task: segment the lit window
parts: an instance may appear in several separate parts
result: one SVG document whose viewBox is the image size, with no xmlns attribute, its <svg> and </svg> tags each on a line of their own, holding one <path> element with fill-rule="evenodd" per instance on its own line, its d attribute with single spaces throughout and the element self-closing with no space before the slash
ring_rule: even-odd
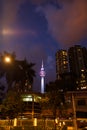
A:
<svg viewBox="0 0 87 130">
<path fill-rule="evenodd" d="M 23 98 L 23 101 L 28 102 L 28 101 L 32 101 L 32 98 Z"/>
<path fill-rule="evenodd" d="M 67 56 L 67 52 L 66 51 L 62 51 L 62 54 L 66 56 Z"/>
<path fill-rule="evenodd" d="M 78 47 L 78 51 L 81 51 L 80 47 L 79 49 Z"/>
</svg>

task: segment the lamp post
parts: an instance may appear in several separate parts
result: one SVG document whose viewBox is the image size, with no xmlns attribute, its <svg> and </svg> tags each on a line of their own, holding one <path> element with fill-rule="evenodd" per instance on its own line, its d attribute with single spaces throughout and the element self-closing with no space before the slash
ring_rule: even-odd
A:
<svg viewBox="0 0 87 130">
<path fill-rule="evenodd" d="M 13 71 L 13 67 L 14 63 L 13 65 L 13 59 L 11 55 L 9 54 L 5 54 L 7 55 L 4 55 L 2 60 L 4 71 L 5 74 L 6 72 L 8 83 L 8 90 L 11 85 L 12 83 L 12 75 L 10 75 Z M 8 79 L 9 79 L 9 80 L 8 81 Z"/>
<path fill-rule="evenodd" d="M 32 95 L 32 120 L 34 117 L 34 95 Z"/>
<path fill-rule="evenodd" d="M 72 92 L 72 97 L 73 109 L 74 117 L 73 122 L 74 120 L 74 126 L 75 130 L 77 130 L 77 126 L 76 117 L 76 110 L 75 101 L 73 93 Z"/>
</svg>

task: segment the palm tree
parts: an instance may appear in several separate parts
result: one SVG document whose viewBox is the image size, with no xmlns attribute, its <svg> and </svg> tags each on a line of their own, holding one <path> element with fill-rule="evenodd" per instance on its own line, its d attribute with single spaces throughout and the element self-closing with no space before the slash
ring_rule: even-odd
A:
<svg viewBox="0 0 87 130">
<path fill-rule="evenodd" d="M 1 68 L 0 72 L 0 76 L 2 76 L 4 73 L 6 76 L 6 77 L 8 85 L 8 89 L 11 89 L 13 85 L 14 82 L 16 84 L 14 85 L 19 84 L 19 86 L 22 86 L 20 87 L 25 89 L 25 86 L 27 90 L 31 90 L 32 87 L 31 87 L 33 84 L 33 80 L 35 76 L 35 72 L 33 68 L 35 64 L 33 63 L 28 63 L 26 59 L 22 60 L 16 60 L 16 58 L 15 53 L 10 54 L 10 53 L 5 52 L 3 53 L 5 54 L 1 55 L 0 68 Z M 10 58 L 11 60 L 11 62 L 9 64 L 4 61 L 6 60 L 4 60 L 6 56 Z"/>
<path fill-rule="evenodd" d="M 35 75 L 35 71 L 31 68 L 36 64 L 32 63 L 29 63 L 25 60 L 21 61 L 17 61 L 16 59 L 15 63 L 14 74 L 14 78 L 16 82 L 16 83 L 20 83 L 21 87 L 25 90 L 27 91 L 31 90 L 33 83 Z"/>
</svg>

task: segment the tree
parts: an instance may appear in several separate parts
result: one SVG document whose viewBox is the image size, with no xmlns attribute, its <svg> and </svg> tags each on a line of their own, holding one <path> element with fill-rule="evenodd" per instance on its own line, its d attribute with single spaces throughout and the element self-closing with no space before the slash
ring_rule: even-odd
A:
<svg viewBox="0 0 87 130">
<path fill-rule="evenodd" d="M 33 78 L 35 77 L 35 71 L 31 68 L 36 64 L 32 63 L 29 63 L 25 60 L 21 61 L 17 61 L 16 59 L 15 63 L 14 74 L 14 78 L 17 84 L 20 83 L 20 87 L 22 87 L 21 90 L 22 88 L 25 92 L 25 89 L 27 91 L 31 90 L 33 82 Z"/>
<path fill-rule="evenodd" d="M 51 109 L 53 113 L 53 117 L 56 118 L 57 114 L 57 110 L 60 109 L 61 105 L 62 107 L 63 102 L 62 98 L 63 98 L 59 92 L 60 91 L 52 91 L 48 93 L 49 101 L 49 106 Z M 61 113 L 60 112 L 60 114 L 61 114 Z"/>
<path fill-rule="evenodd" d="M 31 90 L 32 87 L 31 87 L 33 83 L 33 80 L 35 76 L 35 72 L 33 68 L 31 67 L 34 67 L 35 64 L 33 63 L 28 63 L 26 59 L 22 60 L 16 60 L 16 58 L 15 53 L 10 54 L 10 53 L 5 52 L 3 53 L 5 54 L 1 55 L 0 70 L 0 76 L 4 75 L 5 73 L 8 85 L 8 89 L 9 89 L 13 87 L 13 83 L 18 84 L 20 85 L 18 86 L 23 86 L 21 87 L 25 90 L 26 87 L 26 90 Z M 5 58 L 8 57 L 9 57 L 11 61 L 12 62 L 8 62 L 8 60 L 6 63 Z"/>
<path fill-rule="evenodd" d="M 54 118 L 54 124 L 55 130 L 56 130 L 56 125 L 55 120 L 58 116 L 62 115 L 62 111 L 64 107 L 64 95 L 62 94 L 57 90 L 53 90 L 51 91 L 50 91 L 47 93 L 46 94 L 42 101 L 42 105 L 41 103 L 42 107 L 42 109 L 45 109 L 43 110 L 47 109 L 51 112 L 49 113 L 52 113 L 52 117 Z M 58 113 L 58 110 L 60 115 L 56 114 Z M 49 114 L 48 115 L 49 117 Z"/>
<path fill-rule="evenodd" d="M 3 100 L 2 105 L 1 112 L 2 112 L 4 117 L 9 117 L 9 119 L 11 119 L 17 117 L 20 112 L 21 114 L 23 107 L 23 101 L 22 101 L 20 93 L 15 92 L 11 90 L 10 90 L 7 95 L 5 99 Z"/>
</svg>

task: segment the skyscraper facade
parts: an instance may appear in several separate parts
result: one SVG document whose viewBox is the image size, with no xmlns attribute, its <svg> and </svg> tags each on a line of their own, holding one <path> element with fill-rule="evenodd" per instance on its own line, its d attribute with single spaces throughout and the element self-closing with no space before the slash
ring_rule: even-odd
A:
<svg viewBox="0 0 87 130">
<path fill-rule="evenodd" d="M 86 74 L 87 72 L 87 48 L 85 47 L 84 46 L 82 50 L 84 59 L 84 63 L 86 70 Z"/>
<path fill-rule="evenodd" d="M 57 50 L 56 57 L 56 79 L 61 79 L 61 75 L 65 73 L 69 72 L 68 63 L 68 55 L 66 50 L 59 50 L 58 52 Z"/>
<path fill-rule="evenodd" d="M 75 75 L 77 87 L 78 90 L 87 89 L 87 49 L 86 48 L 79 45 L 74 45 L 76 46 L 71 47 L 68 49 L 69 63 L 70 71 L 73 75 L 74 77 Z"/>
<path fill-rule="evenodd" d="M 79 78 L 79 76 L 80 78 L 83 71 L 86 72 L 86 65 L 87 67 L 86 62 L 87 62 L 86 55 L 87 55 L 86 52 L 86 48 L 84 48 L 79 45 L 75 45 L 75 46 L 69 48 L 68 50 L 69 62 L 70 70 L 75 76 Z"/>
<path fill-rule="evenodd" d="M 69 79 L 70 82 L 70 80 L 73 81 L 75 83 L 74 88 L 78 90 L 87 89 L 87 51 L 86 47 L 83 47 L 79 45 L 76 45 L 71 47 L 67 50 L 69 51 L 65 50 L 61 50 L 57 51 L 56 56 L 56 79 L 59 80 L 64 80 L 62 79 L 66 80 Z"/>
</svg>

